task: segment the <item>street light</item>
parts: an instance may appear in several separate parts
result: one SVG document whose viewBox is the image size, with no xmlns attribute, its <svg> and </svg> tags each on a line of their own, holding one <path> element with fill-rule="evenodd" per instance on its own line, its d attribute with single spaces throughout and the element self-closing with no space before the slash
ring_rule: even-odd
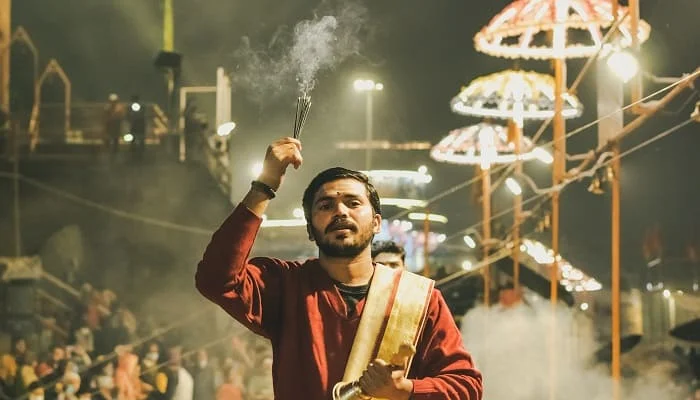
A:
<svg viewBox="0 0 700 400">
<path fill-rule="evenodd" d="M 382 83 L 375 82 L 372 80 L 362 79 L 355 80 L 353 85 L 355 90 L 361 92 L 382 91 L 384 87 Z"/>
<path fill-rule="evenodd" d="M 292 213 L 295 219 L 296 218 L 304 218 L 304 212 L 302 208 L 295 208 Z"/>
<path fill-rule="evenodd" d="M 542 148 L 541 147 L 537 147 L 533 149 L 532 153 L 534 157 L 545 164 L 549 165 L 553 163 L 553 156 L 548 152 Z"/>
<path fill-rule="evenodd" d="M 506 185 L 511 192 L 513 194 L 517 196 L 521 195 L 522 193 L 522 189 L 518 182 L 512 177 L 508 177 L 505 182 Z"/>
<path fill-rule="evenodd" d="M 463 238 L 464 241 L 467 246 L 472 249 L 475 249 L 477 245 L 474 239 L 469 235 L 465 235 Z"/>
<path fill-rule="evenodd" d="M 616 76 L 626 83 L 638 74 L 639 70 L 639 63 L 636 57 L 628 51 L 621 51 L 613 51 L 608 57 L 606 61 L 607 65 Z"/>
<path fill-rule="evenodd" d="M 258 178 L 261 173 L 262 173 L 263 167 L 263 162 L 256 162 L 252 165 L 251 169 L 251 173 L 253 178 Z"/>
<path fill-rule="evenodd" d="M 372 93 L 376 91 L 381 91 L 385 88 L 383 84 L 369 79 L 356 79 L 353 85 L 355 91 L 366 93 L 366 137 L 365 170 L 371 170 L 372 158 L 372 152 L 371 143 L 373 139 L 373 116 Z"/>
<path fill-rule="evenodd" d="M 222 124 L 217 128 L 217 135 L 221 137 L 224 137 L 229 136 L 236 126 L 236 122 L 226 122 Z"/>
</svg>

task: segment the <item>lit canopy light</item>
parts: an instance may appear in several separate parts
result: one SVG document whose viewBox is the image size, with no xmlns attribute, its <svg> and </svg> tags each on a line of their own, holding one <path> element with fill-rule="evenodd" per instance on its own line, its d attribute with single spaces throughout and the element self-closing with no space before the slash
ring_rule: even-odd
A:
<svg viewBox="0 0 700 400">
<path fill-rule="evenodd" d="M 381 198 L 380 200 L 382 206 L 393 206 L 406 209 L 417 208 L 422 208 L 426 206 L 427 202 L 423 200 L 410 199 L 392 198 Z"/>
<path fill-rule="evenodd" d="M 430 142 L 414 141 L 416 142 L 395 143 L 385 140 L 374 140 L 372 141 L 345 141 L 336 143 L 336 148 L 346 150 L 362 150 L 366 149 L 389 150 L 402 150 L 406 151 L 417 150 L 428 150 L 432 147 Z"/>
<path fill-rule="evenodd" d="M 492 56 L 511 58 L 551 59 L 556 58 L 582 58 L 594 56 L 602 44 L 603 36 L 602 30 L 611 26 L 616 19 L 613 14 L 613 0 L 515 0 L 491 20 L 474 38 L 476 49 Z M 629 17 L 618 26 L 620 39 L 618 45 L 622 47 L 631 47 L 632 35 Z M 649 38 L 650 26 L 641 20 L 636 34 L 640 44 Z M 623 18 L 627 12 L 626 7 L 619 6 L 617 12 L 617 18 Z M 583 31 L 583 35 L 567 35 L 567 30 Z M 550 32 L 552 40 L 549 40 Z"/>
<path fill-rule="evenodd" d="M 133 112 L 138 112 L 140 111 L 142 107 L 141 107 L 140 103 L 136 102 L 135 102 L 131 104 L 131 107 L 130 107 Z"/>
<path fill-rule="evenodd" d="M 433 222 L 445 224 L 448 222 L 448 218 L 442 215 L 430 213 L 428 216 L 428 221 Z M 408 213 L 408 219 L 416 221 L 426 221 L 426 213 Z"/>
<path fill-rule="evenodd" d="M 549 75 L 532 72 L 512 70 L 508 70 L 476 78 L 451 101 L 452 110 L 459 114 L 471 116 L 510 119 L 521 122 L 525 120 L 543 120 L 553 117 L 555 112 L 554 78 Z M 574 118 L 580 116 L 583 109 L 582 104 L 576 96 L 566 93 L 563 97 L 564 101 L 563 118 Z"/>
<path fill-rule="evenodd" d="M 537 158 L 533 152 L 533 145 L 529 138 L 523 137 L 520 148 L 522 153 L 518 156 L 514 153 L 515 149 L 515 144 L 509 141 L 506 127 L 485 123 L 470 126 L 458 129 L 452 131 L 436 145 L 431 149 L 431 157 L 437 161 L 457 164 L 480 165 L 483 169 L 487 169 L 494 164 L 505 164 L 517 161 L 518 157 L 525 161 Z"/>
<path fill-rule="evenodd" d="M 415 184 L 426 184 L 432 182 L 432 176 L 427 173 L 427 168 L 425 169 L 419 169 L 418 171 L 404 170 L 381 170 L 361 171 L 374 181 L 385 181 L 408 180 Z"/>
<path fill-rule="evenodd" d="M 134 136 L 130 133 L 128 133 L 123 136 L 123 140 L 128 143 L 129 143 L 133 142 L 134 138 Z"/>
<path fill-rule="evenodd" d="M 556 261 L 558 261 L 561 273 L 560 284 L 564 286 L 567 291 L 572 292 L 588 292 L 602 290 L 602 285 L 597 280 L 584 274 L 581 270 L 575 268 L 567 261 L 559 257 L 555 257 L 552 249 L 548 248 L 540 242 L 524 239 L 519 249 L 531 259 L 539 266 L 543 267 L 542 272 L 546 272 L 547 268 Z"/>
<path fill-rule="evenodd" d="M 305 219 L 301 218 L 287 219 L 270 219 L 264 218 L 261 224 L 261 228 L 282 228 L 301 227 L 305 227 L 306 223 Z"/>
</svg>

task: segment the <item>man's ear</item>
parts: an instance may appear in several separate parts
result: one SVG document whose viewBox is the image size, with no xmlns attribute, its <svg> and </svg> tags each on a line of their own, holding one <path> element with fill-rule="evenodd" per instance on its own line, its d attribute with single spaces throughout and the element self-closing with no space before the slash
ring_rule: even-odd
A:
<svg viewBox="0 0 700 400">
<path fill-rule="evenodd" d="M 310 224 L 307 224 L 306 227 L 307 232 L 309 240 L 313 242 L 315 241 L 314 238 L 312 231 L 312 228 Z"/>
<path fill-rule="evenodd" d="M 375 214 L 373 220 L 373 233 L 376 234 L 380 233 L 381 231 L 381 224 L 382 218 L 380 214 Z"/>
</svg>

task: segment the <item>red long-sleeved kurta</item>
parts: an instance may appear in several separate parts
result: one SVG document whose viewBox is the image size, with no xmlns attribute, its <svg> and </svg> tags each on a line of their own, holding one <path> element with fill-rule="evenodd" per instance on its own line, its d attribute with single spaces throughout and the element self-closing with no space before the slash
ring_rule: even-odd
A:
<svg viewBox="0 0 700 400">
<path fill-rule="evenodd" d="M 359 316 L 347 317 L 346 305 L 330 277 L 315 258 L 302 263 L 268 258 L 247 259 L 262 220 L 243 205 L 239 205 L 214 234 L 198 266 L 195 279 L 197 290 L 251 330 L 269 339 L 272 344 L 274 364 L 273 371 L 275 398 L 280 400 L 289 399 L 324 400 L 332 398 L 331 392 L 334 385 L 341 380 L 359 322 Z M 409 375 L 414 384 L 413 399 L 480 399 L 482 394 L 482 379 L 480 373 L 475 369 L 470 356 L 463 347 L 460 334 L 440 292 L 435 288 L 430 300 L 426 326 L 417 346 L 417 351 Z M 358 303 L 356 315 L 360 315 L 364 304 L 364 299 Z"/>
</svg>

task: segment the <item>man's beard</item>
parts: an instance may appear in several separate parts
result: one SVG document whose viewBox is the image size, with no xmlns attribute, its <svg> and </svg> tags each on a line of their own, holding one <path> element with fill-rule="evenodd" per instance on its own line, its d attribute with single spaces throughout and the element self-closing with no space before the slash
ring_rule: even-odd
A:
<svg viewBox="0 0 700 400">
<path fill-rule="evenodd" d="M 329 257 L 346 258 L 351 258 L 356 256 L 366 249 L 371 243 L 374 235 L 371 226 L 359 229 L 359 233 L 355 233 L 354 239 L 352 243 L 337 243 L 328 238 L 321 232 L 314 227 L 312 227 L 312 231 L 313 237 L 321 253 Z"/>
</svg>

